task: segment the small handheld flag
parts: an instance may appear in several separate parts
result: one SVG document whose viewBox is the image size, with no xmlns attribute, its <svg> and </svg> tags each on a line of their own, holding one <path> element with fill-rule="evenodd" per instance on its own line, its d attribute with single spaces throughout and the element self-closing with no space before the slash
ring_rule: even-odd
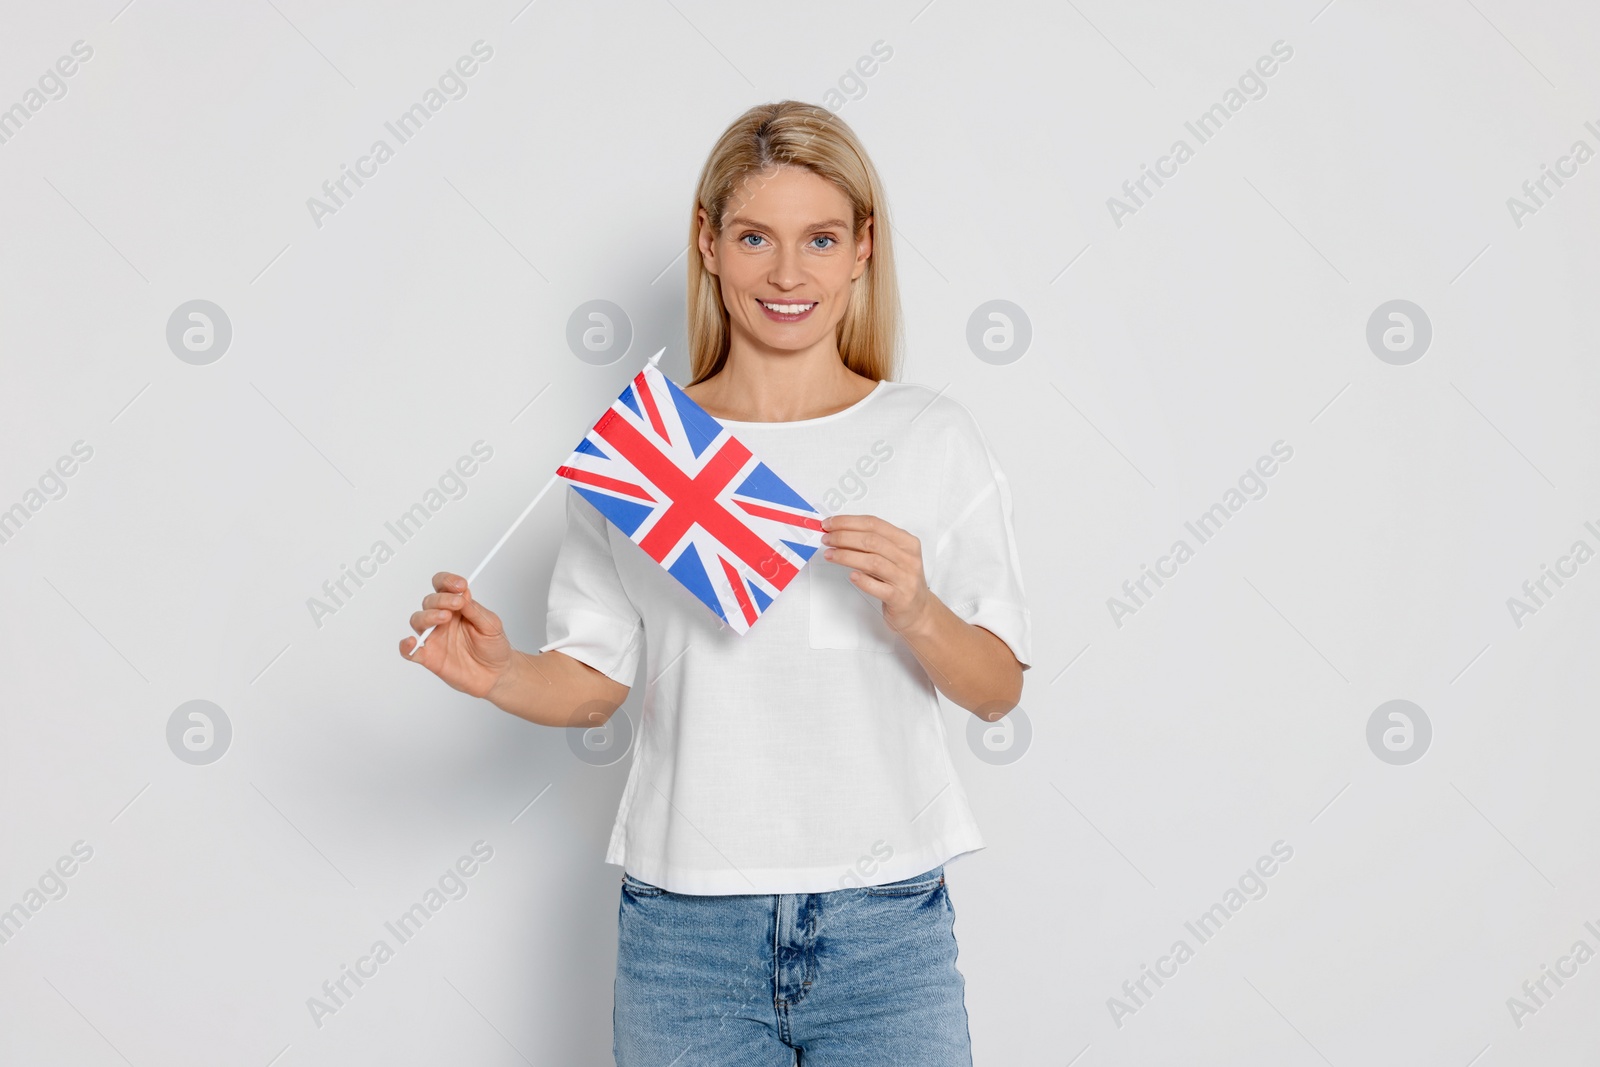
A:
<svg viewBox="0 0 1600 1067">
<path fill-rule="evenodd" d="M 468 587 L 474 581 L 546 494 L 557 482 L 559 476 L 552 474 L 543 487 L 539 490 L 517 518 L 467 577 Z M 422 649 L 429 636 L 436 629 L 436 625 L 429 625 L 419 636 L 417 643 L 407 656 L 414 656 Z M 653 367 L 667 350 L 663 348 L 650 357 L 649 364 Z"/>
<path fill-rule="evenodd" d="M 469 587 L 558 479 L 568 482 L 737 633 L 745 633 L 820 547 L 820 514 L 658 369 L 662 348 L 649 361 L 468 576 Z M 409 655 L 416 656 L 436 626 L 428 626 Z"/>
<path fill-rule="evenodd" d="M 822 532 L 820 513 L 650 362 L 635 376 L 556 473 L 739 635 L 747 632 L 817 550 Z"/>
</svg>

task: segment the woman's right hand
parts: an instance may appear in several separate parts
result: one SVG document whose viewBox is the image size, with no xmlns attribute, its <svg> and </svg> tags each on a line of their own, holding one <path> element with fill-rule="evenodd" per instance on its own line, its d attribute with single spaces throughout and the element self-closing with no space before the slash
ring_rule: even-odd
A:
<svg viewBox="0 0 1600 1067">
<path fill-rule="evenodd" d="M 431 626 L 436 627 L 415 657 L 409 655 L 418 638 L 407 637 L 398 644 L 402 656 L 427 668 L 453 688 L 476 697 L 486 697 L 495 684 L 510 668 L 513 651 L 498 617 L 475 600 L 462 576 L 441 571 L 433 576 L 434 593 L 422 598 L 422 609 L 410 617 L 411 628 L 419 634 Z"/>
</svg>

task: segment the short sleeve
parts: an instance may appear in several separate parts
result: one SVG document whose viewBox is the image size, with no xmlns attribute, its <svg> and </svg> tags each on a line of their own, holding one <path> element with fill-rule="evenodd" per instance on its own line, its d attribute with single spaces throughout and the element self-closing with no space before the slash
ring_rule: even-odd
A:
<svg viewBox="0 0 1600 1067">
<path fill-rule="evenodd" d="M 547 642 L 538 651 L 558 650 L 625 685 L 633 686 L 642 647 L 643 623 L 622 584 L 611 551 L 606 518 L 569 486 L 566 496 L 566 529 L 552 574 L 547 611 Z"/>
<path fill-rule="evenodd" d="M 1025 671 L 1031 664 L 1031 628 L 1013 527 L 1011 495 L 1005 475 L 972 416 L 957 405 L 959 417 L 946 436 L 947 446 L 939 506 L 939 533 L 930 551 L 925 545 L 929 587 L 960 619 L 991 631 L 1009 647 Z"/>
</svg>

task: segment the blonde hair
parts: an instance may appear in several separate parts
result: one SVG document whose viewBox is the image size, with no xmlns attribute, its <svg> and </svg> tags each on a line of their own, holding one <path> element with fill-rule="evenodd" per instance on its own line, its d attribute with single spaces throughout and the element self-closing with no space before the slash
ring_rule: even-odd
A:
<svg viewBox="0 0 1600 1067">
<path fill-rule="evenodd" d="M 851 284 L 849 303 L 835 336 L 842 361 L 851 370 L 874 381 L 894 378 L 900 355 L 900 307 L 887 208 L 880 179 L 856 135 L 844 121 L 822 107 L 791 100 L 753 106 L 730 125 L 715 144 L 701 172 L 691 217 L 687 285 L 687 333 L 692 385 L 713 376 L 725 366 L 730 344 L 729 318 L 716 276 L 707 270 L 698 252 L 698 210 L 705 209 L 713 235 L 718 233 L 743 180 L 777 165 L 802 167 L 835 184 L 851 202 L 853 234 L 858 237 L 867 219 L 872 218 L 872 249 L 864 273 Z"/>
</svg>

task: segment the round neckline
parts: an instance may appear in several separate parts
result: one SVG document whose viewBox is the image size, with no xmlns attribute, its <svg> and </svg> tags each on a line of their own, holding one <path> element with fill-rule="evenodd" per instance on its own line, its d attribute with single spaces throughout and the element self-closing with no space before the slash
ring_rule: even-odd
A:
<svg viewBox="0 0 1600 1067">
<path fill-rule="evenodd" d="M 836 412 L 807 419 L 783 421 L 746 421 L 721 418 L 713 415 L 717 422 L 725 426 L 748 428 L 781 428 L 813 426 L 826 423 L 852 414 L 865 406 L 882 392 L 889 383 L 888 379 L 879 379 L 875 384 L 873 389 L 856 402 Z"/>
</svg>

